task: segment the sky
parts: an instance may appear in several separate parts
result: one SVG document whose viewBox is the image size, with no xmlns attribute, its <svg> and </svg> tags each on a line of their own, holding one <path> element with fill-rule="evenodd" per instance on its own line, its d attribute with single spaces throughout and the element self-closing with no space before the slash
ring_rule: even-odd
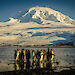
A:
<svg viewBox="0 0 75 75">
<path fill-rule="evenodd" d="M 18 11 L 22 11 L 36 6 L 44 7 L 48 7 L 58 11 L 72 18 L 73 19 L 75 19 L 75 0 L 0 0 L 0 22 L 8 20 L 10 17 L 14 17 L 18 12 Z"/>
</svg>

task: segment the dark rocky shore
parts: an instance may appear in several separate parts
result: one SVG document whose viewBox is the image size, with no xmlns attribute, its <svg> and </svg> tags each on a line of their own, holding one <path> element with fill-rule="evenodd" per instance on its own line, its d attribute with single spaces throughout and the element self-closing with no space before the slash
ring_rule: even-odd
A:
<svg viewBox="0 0 75 75">
<path fill-rule="evenodd" d="M 55 72 L 51 70 L 50 71 L 46 69 L 37 69 L 33 70 L 29 70 L 19 71 L 12 71 L 4 72 L 0 72 L 0 75 L 75 75 L 75 69 L 73 70 L 64 70 L 60 72 Z"/>
</svg>

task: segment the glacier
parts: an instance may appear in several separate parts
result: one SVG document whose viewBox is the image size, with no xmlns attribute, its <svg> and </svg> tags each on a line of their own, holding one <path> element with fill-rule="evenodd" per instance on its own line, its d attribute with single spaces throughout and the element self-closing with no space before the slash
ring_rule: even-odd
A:
<svg viewBox="0 0 75 75">
<path fill-rule="evenodd" d="M 0 46 L 7 45 L 20 45 L 24 46 L 31 45 L 31 46 L 38 45 L 57 45 L 71 43 L 73 45 L 75 45 L 75 20 L 74 20 L 67 16 L 61 13 L 50 8 L 44 7 L 33 7 L 28 10 L 24 12 L 20 11 L 17 15 L 11 18 L 9 18 L 10 20 L 6 22 L 0 22 Z"/>
</svg>

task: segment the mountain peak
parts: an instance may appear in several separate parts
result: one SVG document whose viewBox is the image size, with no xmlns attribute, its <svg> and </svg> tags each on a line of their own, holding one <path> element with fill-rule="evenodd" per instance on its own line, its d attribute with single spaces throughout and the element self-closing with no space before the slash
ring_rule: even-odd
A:
<svg viewBox="0 0 75 75">
<path fill-rule="evenodd" d="M 59 12 L 47 7 L 43 7 L 35 6 L 37 7 L 33 7 L 26 11 L 24 15 L 21 15 L 20 20 L 22 22 L 31 22 L 29 21 L 34 22 L 36 22 L 40 24 L 45 24 L 50 21 L 57 22 L 59 22 L 71 24 L 75 24 L 75 20 L 74 20 L 67 16 Z"/>
</svg>

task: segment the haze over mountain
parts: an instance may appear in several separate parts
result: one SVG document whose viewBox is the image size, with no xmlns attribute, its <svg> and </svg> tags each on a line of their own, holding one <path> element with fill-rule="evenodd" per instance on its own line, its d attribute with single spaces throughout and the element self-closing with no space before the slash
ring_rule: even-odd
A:
<svg viewBox="0 0 75 75">
<path fill-rule="evenodd" d="M 44 7 L 40 7 L 36 6 L 38 7 L 33 7 L 28 10 L 24 11 L 25 12 L 19 11 L 15 17 L 11 18 L 10 19 L 9 21 L 5 22 L 0 22 L 0 44 L 3 45 L 1 44 L 8 45 L 6 44 L 10 45 L 8 44 L 13 45 L 15 44 L 20 45 L 43 45 L 54 44 L 52 45 L 59 44 L 65 44 L 71 42 L 74 46 L 75 44 L 75 20 L 74 20 L 67 16 L 61 13 L 50 8 Z"/>
</svg>

